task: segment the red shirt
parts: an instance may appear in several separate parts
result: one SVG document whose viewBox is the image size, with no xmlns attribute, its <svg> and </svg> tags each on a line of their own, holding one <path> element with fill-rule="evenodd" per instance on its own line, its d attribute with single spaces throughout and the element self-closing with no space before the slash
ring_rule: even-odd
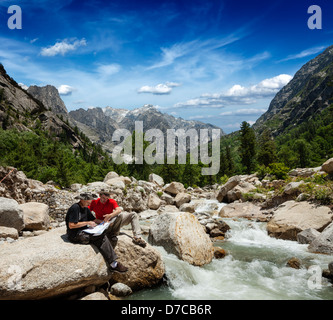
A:
<svg viewBox="0 0 333 320">
<path fill-rule="evenodd" d="M 94 200 L 92 201 L 89 207 L 90 211 L 94 211 L 97 219 L 102 220 L 104 219 L 104 215 L 112 213 L 115 208 L 119 207 L 117 203 L 114 199 L 108 199 L 104 204 L 100 202 L 100 198 L 96 200 Z"/>
</svg>

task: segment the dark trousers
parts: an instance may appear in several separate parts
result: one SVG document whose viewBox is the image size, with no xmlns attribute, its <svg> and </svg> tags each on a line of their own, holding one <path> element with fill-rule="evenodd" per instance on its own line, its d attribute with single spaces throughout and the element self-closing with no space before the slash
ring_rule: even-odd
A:
<svg viewBox="0 0 333 320">
<path fill-rule="evenodd" d="M 103 234 L 99 236 L 95 236 L 81 231 L 72 239 L 69 240 L 74 243 L 85 244 L 92 244 L 96 246 L 99 250 L 103 256 L 107 264 L 109 265 L 118 258 L 112 246 L 110 241 L 104 232 Z"/>
</svg>

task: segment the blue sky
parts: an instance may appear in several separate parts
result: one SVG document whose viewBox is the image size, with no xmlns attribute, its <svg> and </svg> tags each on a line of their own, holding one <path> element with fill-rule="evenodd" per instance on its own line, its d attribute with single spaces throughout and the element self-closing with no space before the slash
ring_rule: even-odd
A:
<svg viewBox="0 0 333 320">
<path fill-rule="evenodd" d="M 228 133 L 239 129 L 239 125 L 244 120 L 252 123 L 267 110 L 270 102 L 279 89 L 288 83 L 300 67 L 333 43 L 333 2 L 329 0 L 307 0 L 243 1 L 235 0 L 137 1 L 27 0 L 0 0 L 0 59 L 9 74 L 18 82 L 26 86 L 51 84 L 57 87 L 69 111 L 81 108 L 110 106 L 117 108 L 133 109 L 152 103 L 162 111 L 188 120 L 193 119 L 215 124 Z M 7 12 L 10 5 L 19 5 L 22 10 L 22 30 L 10 30 L 6 24 L 10 16 Z M 308 25 L 310 5 L 319 5 L 322 11 L 322 29 L 309 30 Z"/>
</svg>

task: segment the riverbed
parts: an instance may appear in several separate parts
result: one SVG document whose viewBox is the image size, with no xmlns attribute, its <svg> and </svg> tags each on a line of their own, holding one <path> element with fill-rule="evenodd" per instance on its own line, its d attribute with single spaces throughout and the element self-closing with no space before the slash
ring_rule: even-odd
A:
<svg viewBox="0 0 333 320">
<path fill-rule="evenodd" d="M 270 237 L 266 230 L 266 223 L 250 221 L 245 219 L 223 219 L 231 228 L 226 235 L 226 240 L 214 242 L 214 246 L 219 246 L 226 250 L 228 254 L 224 259 L 215 259 L 209 264 L 202 267 L 193 266 L 179 259 L 174 254 L 169 254 L 161 247 L 156 247 L 160 252 L 165 263 L 166 273 L 166 279 L 165 283 L 156 288 L 140 291 L 133 294 L 126 299 L 133 300 L 250 300 L 323 300 L 333 300 L 333 286 L 326 279 L 321 277 L 322 270 L 328 268 L 328 263 L 333 262 L 333 256 L 309 253 L 306 246 L 295 241 L 282 240 Z M 301 269 L 295 269 L 286 265 L 291 257 L 296 257 L 302 261 Z"/>
</svg>

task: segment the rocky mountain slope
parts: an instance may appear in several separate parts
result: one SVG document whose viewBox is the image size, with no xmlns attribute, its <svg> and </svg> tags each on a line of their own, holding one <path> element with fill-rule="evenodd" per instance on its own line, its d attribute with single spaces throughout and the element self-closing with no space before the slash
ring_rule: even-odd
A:
<svg viewBox="0 0 333 320">
<path fill-rule="evenodd" d="M 66 136 L 67 141 L 75 148 L 79 148 L 82 146 L 82 142 L 80 138 L 69 124 L 65 122 L 55 113 L 51 110 L 56 110 L 56 106 L 53 105 L 51 99 L 51 103 L 44 104 L 37 96 L 31 95 L 36 92 L 33 90 L 29 92 L 20 87 L 7 73 L 3 66 L 0 63 L 0 126 L 3 130 L 14 128 L 20 131 L 32 131 L 37 128 L 51 136 L 51 135 L 55 137 Z M 51 96 L 54 97 L 54 90 L 51 90 Z"/>
<path fill-rule="evenodd" d="M 260 133 L 268 126 L 276 136 L 288 129 L 296 126 L 316 115 L 328 107 L 333 103 L 333 46 L 330 46 L 321 54 L 307 63 L 297 72 L 292 80 L 281 90 L 280 90 L 272 101 L 267 112 L 260 117 L 253 126 L 256 131 Z"/>
<path fill-rule="evenodd" d="M 161 112 L 152 105 L 147 105 L 133 110 L 119 109 L 109 107 L 103 108 L 91 108 L 87 110 L 81 109 L 69 112 L 70 120 L 94 142 L 101 144 L 106 150 L 111 151 L 113 147 L 111 142 L 113 133 L 115 130 L 120 128 L 129 130 L 132 133 L 135 129 L 135 121 L 143 121 L 143 131 L 145 132 L 150 129 L 159 129 L 165 134 L 169 128 L 174 130 L 183 129 L 186 131 L 190 129 L 194 129 L 198 131 L 201 129 L 209 129 L 207 130 L 218 129 L 221 131 L 221 135 L 224 135 L 223 130 L 215 126 L 197 121 L 190 121 L 180 118 L 176 118 L 172 116 Z"/>
<path fill-rule="evenodd" d="M 42 87 L 34 86 L 30 86 L 27 90 L 27 92 L 40 101 L 44 104 L 44 106 L 51 110 L 56 114 L 59 115 L 63 115 L 64 117 L 68 117 L 68 112 L 66 107 L 63 101 L 60 97 L 58 90 L 54 86 L 49 85 Z"/>
</svg>

